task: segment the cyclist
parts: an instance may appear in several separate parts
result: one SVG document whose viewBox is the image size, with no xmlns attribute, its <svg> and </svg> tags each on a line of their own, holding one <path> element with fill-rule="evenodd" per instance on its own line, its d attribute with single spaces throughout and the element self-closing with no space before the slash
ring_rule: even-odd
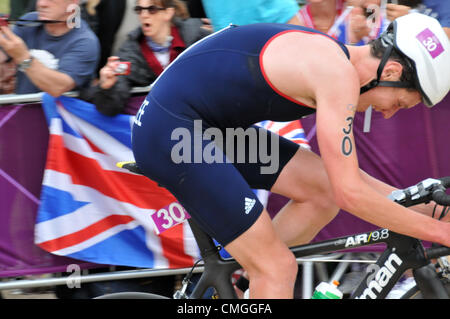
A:
<svg viewBox="0 0 450 319">
<path fill-rule="evenodd" d="M 339 207 L 373 224 L 421 239 L 450 245 L 450 225 L 391 202 L 385 196 L 390 187 L 359 170 L 353 135 L 353 118 L 356 111 L 364 111 L 371 105 L 387 119 L 400 109 L 410 108 L 422 101 L 430 107 L 442 100 L 450 89 L 450 44 L 442 28 L 434 18 L 415 13 L 396 19 L 384 34 L 369 46 L 346 46 L 315 30 L 286 24 L 258 24 L 228 27 L 205 38 L 182 53 L 158 78 L 136 116 L 132 136 L 135 161 L 145 175 L 168 189 L 179 201 L 202 228 L 221 243 L 249 274 L 251 298 L 292 298 L 297 265 L 294 257 L 286 246 L 297 241 L 308 241 L 337 214 Z M 296 144 L 251 126 L 263 120 L 288 121 L 298 119 L 313 112 L 317 114 L 317 135 L 322 159 L 311 152 L 300 149 Z M 264 188 L 292 199 L 273 224 L 267 212 L 252 192 L 252 188 Z M 241 143 L 234 144 L 229 141 L 237 138 L 227 133 L 238 128 L 246 129 L 245 159 L 235 162 L 233 155 L 242 151 Z M 261 155 L 263 151 L 272 152 L 275 169 L 263 171 L 269 161 Z M 253 128 L 258 134 L 250 134 Z"/>
</svg>

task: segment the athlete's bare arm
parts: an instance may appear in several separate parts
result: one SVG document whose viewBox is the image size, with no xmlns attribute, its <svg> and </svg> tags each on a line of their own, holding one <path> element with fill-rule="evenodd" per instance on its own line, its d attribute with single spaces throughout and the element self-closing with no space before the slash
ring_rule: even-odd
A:
<svg viewBox="0 0 450 319">
<path fill-rule="evenodd" d="M 385 197 L 381 192 L 376 190 L 376 184 L 368 182 L 359 169 L 353 133 L 353 121 L 355 109 L 348 106 L 358 104 L 360 85 L 358 75 L 352 65 L 337 45 L 321 36 L 315 36 L 296 33 L 288 33 L 274 40 L 266 50 L 263 62 L 267 76 L 274 86 L 284 93 L 306 104 L 314 102 L 317 110 L 317 136 L 321 154 L 333 191 L 334 198 L 339 207 L 369 222 L 396 232 L 422 239 L 441 243 L 450 246 L 450 224 L 440 222 L 394 203 Z M 304 42 L 302 37 L 315 37 Z"/>
<path fill-rule="evenodd" d="M 393 231 L 419 238 L 449 245 L 450 241 L 449 235 L 450 225 L 440 222 L 394 203 L 384 196 L 366 181 L 359 170 L 353 134 L 353 112 L 347 105 L 356 105 L 359 94 L 359 82 L 354 70 L 338 67 L 339 73 L 335 75 L 335 80 L 316 77 L 317 85 L 316 95 L 317 105 L 317 135 L 322 158 L 328 174 L 336 202 L 341 208 L 363 219 L 379 226 L 388 228 Z M 320 71 L 315 73 L 320 75 Z"/>
</svg>

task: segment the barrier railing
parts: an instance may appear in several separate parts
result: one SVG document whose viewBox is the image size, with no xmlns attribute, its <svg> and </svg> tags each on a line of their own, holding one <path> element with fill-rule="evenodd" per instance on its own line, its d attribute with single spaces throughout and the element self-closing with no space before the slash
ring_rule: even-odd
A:
<svg viewBox="0 0 450 319">
<path fill-rule="evenodd" d="M 13 104 L 38 103 L 42 101 L 42 97 L 43 93 L 34 93 L 32 94 L 12 94 L 0 95 L 0 105 Z M 149 93 L 151 86 L 144 87 L 135 87 L 131 89 L 131 94 Z M 69 92 L 63 94 L 64 96 L 73 97 L 78 97 L 79 93 L 75 91 Z"/>
<path fill-rule="evenodd" d="M 201 273 L 204 271 L 204 266 L 200 264 L 193 269 L 190 267 L 186 268 L 168 269 L 143 269 L 120 271 L 113 271 L 109 273 L 101 273 L 75 276 L 71 275 L 61 277 L 49 278 L 16 280 L 4 282 L 0 282 L 0 290 L 23 289 L 64 285 L 84 284 L 86 283 L 108 281 L 157 277 L 188 274 L 188 272 Z M 314 277 L 312 267 L 314 264 L 331 263 L 339 263 L 343 265 L 342 268 L 346 269 L 349 263 L 371 264 L 376 262 L 376 260 L 350 259 L 341 258 L 342 256 L 347 257 L 355 256 L 352 254 L 345 255 L 338 253 L 329 255 L 306 258 L 296 258 L 298 264 L 309 270 L 304 273 L 302 277 L 305 282 L 302 286 L 304 294 L 307 288 L 306 296 L 312 294 L 313 283 L 312 281 Z M 340 265 L 331 276 L 341 276 L 342 271 Z M 328 280 L 328 274 L 322 275 L 323 281 Z"/>
</svg>

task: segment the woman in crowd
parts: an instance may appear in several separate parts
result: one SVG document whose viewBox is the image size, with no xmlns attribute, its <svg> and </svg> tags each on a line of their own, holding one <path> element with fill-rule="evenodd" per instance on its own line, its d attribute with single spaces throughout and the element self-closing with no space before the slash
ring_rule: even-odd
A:
<svg viewBox="0 0 450 319">
<path fill-rule="evenodd" d="M 301 23 L 301 25 L 318 30 L 324 33 L 328 33 L 335 23 L 338 18 L 342 13 L 344 8 L 344 0 L 308 0 L 305 6 L 304 5 L 297 14 L 298 18 Z M 337 35 L 333 31 L 333 34 L 329 34 L 334 37 Z"/>
<path fill-rule="evenodd" d="M 134 9 L 140 21 L 140 27 L 130 33 L 127 40 L 123 43 L 116 56 L 109 57 L 107 63 L 99 72 L 100 77 L 97 84 L 82 92 L 81 98 L 95 104 L 99 112 L 106 115 L 113 116 L 124 111 L 132 87 L 140 87 L 150 85 L 164 69 L 171 62 L 187 47 L 210 33 L 208 29 L 204 27 L 201 19 L 191 19 L 184 3 L 179 0 L 137 0 Z M 130 72 L 126 75 L 117 75 L 117 68 L 120 61 L 130 62 L 131 66 Z"/>
</svg>

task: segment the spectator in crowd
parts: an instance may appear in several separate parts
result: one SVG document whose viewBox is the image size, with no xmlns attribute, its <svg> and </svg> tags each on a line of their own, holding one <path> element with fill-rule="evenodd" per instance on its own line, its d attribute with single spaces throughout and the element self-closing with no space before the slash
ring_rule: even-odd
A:
<svg viewBox="0 0 450 319">
<path fill-rule="evenodd" d="M 126 0 L 114 0 L 114 3 L 108 0 L 85 0 L 81 5 L 82 16 L 88 23 L 98 38 L 100 43 L 100 58 L 96 74 L 102 66 L 106 64 L 108 57 L 112 55 L 113 46 L 115 42 L 116 35 L 122 23 L 126 7 Z"/>
<path fill-rule="evenodd" d="M 401 16 L 408 14 L 411 10 L 415 10 L 422 4 L 422 0 L 396 0 L 398 1 L 393 1 L 393 2 L 386 5 L 386 13 L 388 18 L 392 21 Z"/>
<path fill-rule="evenodd" d="M 389 21 L 386 17 L 384 11 L 380 9 L 381 0 L 350 0 L 346 1 L 346 6 L 353 6 L 347 25 L 347 32 L 345 37 L 340 36 L 339 40 L 348 44 L 363 45 L 379 37 L 384 30 L 388 27 Z"/>
<path fill-rule="evenodd" d="M 11 0 L 9 1 L 10 5 L 10 18 L 12 19 L 16 19 L 28 12 L 33 11 L 35 6 L 36 0 Z"/>
<path fill-rule="evenodd" d="M 198 18 L 205 18 L 206 16 L 203 5 L 202 0 L 184 0 L 184 1 L 186 4 L 191 17 Z"/>
<path fill-rule="evenodd" d="M 386 9 L 388 18 L 392 20 L 409 13 L 411 11 L 416 11 L 433 16 L 440 22 L 450 40 L 450 1 L 438 0 L 397 0 L 397 3 L 388 4 Z"/>
<path fill-rule="evenodd" d="M 16 66 L 12 60 L 11 61 L 2 63 L 0 65 L 0 95 L 3 94 L 10 94 L 14 93 L 15 84 L 15 80 Z"/>
<path fill-rule="evenodd" d="M 379 7 L 380 0 L 352 0 L 344 2 L 343 0 L 309 0 L 305 6 L 297 13 L 300 21 L 302 25 L 327 33 L 342 42 L 348 44 L 362 45 L 377 37 L 387 27 L 388 22 L 381 14 Z M 354 7 L 351 11 L 347 8 L 350 6 Z"/>
<path fill-rule="evenodd" d="M 136 19 L 136 14 L 134 8 L 136 5 L 136 0 L 126 0 L 126 6 L 123 17 L 121 25 L 115 36 L 115 41 L 112 50 L 112 55 L 115 55 L 123 44 L 128 38 L 129 33 L 141 26 L 140 25 L 139 19 Z M 101 67 L 102 67 L 106 64 L 102 64 Z"/>
<path fill-rule="evenodd" d="M 211 21 L 214 31 L 219 30 L 231 24 L 241 25 L 264 22 L 275 23 L 280 23 L 299 24 L 298 18 L 296 14 L 300 8 L 296 0 L 229 0 L 225 1 L 221 0 L 203 0 L 203 7 L 207 16 Z"/>
<path fill-rule="evenodd" d="M 137 86 L 147 86 L 151 84 L 170 62 L 174 60 L 184 49 L 211 32 L 202 28 L 203 22 L 199 19 L 189 18 L 188 12 L 184 3 L 179 0 L 137 0 L 135 10 L 140 20 L 141 26 L 129 34 L 128 40 L 124 42 L 117 55 L 109 58 L 107 63 L 100 71 L 100 79 L 98 84 L 82 92 L 81 98 L 91 102 L 96 105 L 98 111 L 106 115 L 113 116 L 123 111 L 130 96 L 131 88 Z M 116 75 L 115 70 L 119 61 L 131 62 L 131 72 L 127 75 Z"/>
<path fill-rule="evenodd" d="M 311 28 L 315 29 L 324 33 L 328 33 L 333 26 L 340 15 L 342 14 L 344 6 L 344 0 L 308 0 L 306 5 L 301 8 L 302 9 L 298 11 L 297 15 L 301 25 Z M 335 37 L 338 35 L 334 32 L 330 35 Z"/>
<path fill-rule="evenodd" d="M 9 94 L 14 93 L 15 84 L 15 80 L 16 66 L 13 60 L 2 63 L 0 63 L 0 95 L 5 94 Z M 8 18 L 8 15 L 4 13 L 0 13 L 0 18 Z M 0 54 L 1 52 L 1 47 L 0 49 Z"/>
<path fill-rule="evenodd" d="M 97 38 L 84 21 L 80 20 L 75 14 L 78 0 L 37 0 L 37 11 L 26 14 L 22 19 L 33 20 L 46 20 L 61 21 L 57 23 L 41 23 L 37 26 L 16 26 L 14 32 L 8 27 L 0 27 L 0 46 L 8 56 L 3 56 L 3 62 L 9 58 L 13 60 L 18 66 L 19 70 L 17 77 L 15 94 L 33 93 L 41 91 L 47 92 L 53 96 L 59 96 L 65 92 L 81 88 L 89 84 L 95 74 L 99 53 L 99 44 Z"/>
</svg>

